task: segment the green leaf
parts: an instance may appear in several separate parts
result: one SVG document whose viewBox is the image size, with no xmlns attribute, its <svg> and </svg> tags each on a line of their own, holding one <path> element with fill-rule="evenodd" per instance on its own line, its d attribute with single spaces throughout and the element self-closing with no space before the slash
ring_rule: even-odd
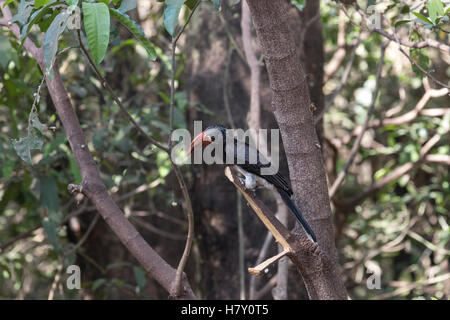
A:
<svg viewBox="0 0 450 320">
<path fill-rule="evenodd" d="M 186 0 L 184 4 L 185 5 L 191 10 L 194 8 L 198 1 L 202 1 L 200 0 Z"/>
<path fill-rule="evenodd" d="M 428 3 L 427 7 L 429 16 L 433 23 L 436 23 L 436 18 L 439 16 L 443 16 L 444 14 L 444 8 L 442 3 L 441 0 L 430 0 Z"/>
<path fill-rule="evenodd" d="M 394 26 L 396 27 L 394 28 L 396 28 L 401 25 L 406 24 L 410 22 L 410 20 L 400 20 L 396 22 Z"/>
<path fill-rule="evenodd" d="M 4 70 L 5 69 L 7 68 L 9 63 L 12 59 L 17 64 L 18 62 L 18 56 L 16 51 L 12 46 L 10 42 L 8 37 L 4 36 L 0 33 L 0 66 L 2 66 Z"/>
<path fill-rule="evenodd" d="M 185 1 L 186 0 L 166 0 L 165 2 L 166 4 L 164 10 L 164 24 L 165 28 L 169 34 L 170 34 L 173 38 L 175 34 L 175 30 L 178 24 L 178 18 L 181 8 Z"/>
<path fill-rule="evenodd" d="M 42 221 L 42 224 L 43 228 L 48 240 L 53 246 L 55 250 L 55 251 L 59 252 L 60 250 L 60 245 L 58 240 L 57 227 L 56 223 L 50 219 L 46 218 Z"/>
<path fill-rule="evenodd" d="M 412 12 L 413 16 L 414 15 L 423 22 L 425 22 L 425 24 L 428 24 L 433 25 L 433 21 L 432 23 L 428 18 L 421 14 L 417 12 Z"/>
<path fill-rule="evenodd" d="M 92 286 L 92 290 L 95 291 L 104 284 L 105 284 L 107 280 L 103 278 L 101 278 L 96 280 L 95 280 Z"/>
<path fill-rule="evenodd" d="M 31 29 L 34 24 L 41 20 L 44 15 L 50 11 L 52 6 L 57 5 L 63 4 L 62 2 L 58 1 L 57 2 L 53 2 L 49 3 L 40 9 L 34 12 L 31 16 L 28 23 L 23 26 L 21 30 L 21 36 L 20 34 L 21 43 L 19 49 L 20 51 L 22 48 L 23 44 Z"/>
<path fill-rule="evenodd" d="M 43 42 L 44 61 L 46 68 L 46 72 L 47 74 L 50 70 L 53 64 L 58 48 L 58 39 L 61 33 L 65 30 L 69 13 L 64 12 L 57 15 L 52 22 L 50 26 L 45 34 Z"/>
<path fill-rule="evenodd" d="M 38 130 L 41 134 L 43 134 L 45 129 L 46 129 L 46 125 L 41 123 L 39 119 L 37 114 L 33 112 L 30 115 L 30 119 L 29 119 L 31 123 L 32 128 L 34 128 Z"/>
<path fill-rule="evenodd" d="M 133 270 L 136 282 L 140 289 L 141 289 L 145 288 L 146 284 L 146 275 L 144 270 L 140 267 L 133 266 Z"/>
<path fill-rule="evenodd" d="M 49 3 L 50 0 L 35 0 L 34 2 L 34 6 L 35 8 L 39 8 Z"/>
<path fill-rule="evenodd" d="M 450 13 L 450 5 L 448 5 L 445 9 L 444 15 L 446 15 Z"/>
<path fill-rule="evenodd" d="M 156 54 L 155 49 L 153 45 L 146 37 L 143 31 L 140 26 L 127 15 L 114 8 L 110 8 L 110 14 L 115 18 L 129 30 L 136 38 L 142 45 L 146 50 L 151 60 L 156 60 Z"/>
<path fill-rule="evenodd" d="M 405 4 L 402 8 L 400 12 L 400 13 L 404 14 L 408 14 L 410 12 L 410 8 L 409 6 Z"/>
<path fill-rule="evenodd" d="M 79 1 L 80 0 L 65 0 L 66 3 L 70 6 L 77 6 Z"/>
<path fill-rule="evenodd" d="M 48 209 L 49 211 L 53 212 L 57 211 L 60 205 L 60 201 L 58 195 L 58 188 L 56 180 L 54 177 L 45 177 L 40 179 L 40 204 L 44 207 Z"/>
<path fill-rule="evenodd" d="M 33 1 L 28 1 L 22 0 L 19 4 L 18 13 L 14 15 L 11 21 L 13 24 L 13 22 L 17 22 L 21 25 L 25 24 L 30 16 L 31 13 L 34 8 L 34 6 Z"/>
<path fill-rule="evenodd" d="M 10 176 L 13 171 L 15 166 L 15 162 L 12 160 L 8 160 L 3 163 L 2 164 L 2 176 L 4 180 L 7 180 Z"/>
<path fill-rule="evenodd" d="M 98 65 L 103 59 L 106 53 L 109 41 L 110 27 L 110 16 L 108 8 L 104 3 L 91 3 L 83 2 L 82 11 L 83 9 L 83 19 L 87 38 L 90 50 L 95 63 Z"/>
<path fill-rule="evenodd" d="M 430 64 L 430 60 L 427 54 L 423 53 L 425 52 L 423 51 L 427 49 L 419 49 L 411 48 L 410 51 L 410 55 L 413 60 L 425 70 L 429 68 Z M 423 78 L 424 75 L 422 71 L 413 64 L 411 64 L 413 72 L 421 78 Z"/>
<path fill-rule="evenodd" d="M 55 10 L 54 9 L 51 15 L 45 15 L 41 21 L 39 22 L 38 23 L 40 30 L 40 31 L 45 33 L 48 29 L 55 18 L 59 15 L 59 11 Z"/>
<path fill-rule="evenodd" d="M 125 13 L 136 8 L 137 4 L 137 0 L 123 0 L 120 5 L 119 9 L 118 10 L 123 13 Z"/>
<path fill-rule="evenodd" d="M 31 152 L 31 150 L 38 149 L 39 151 L 42 147 L 44 142 L 41 138 L 39 138 L 33 135 L 28 135 L 27 137 L 19 139 L 20 140 L 14 140 L 12 143 L 15 150 L 21 159 L 31 165 L 32 165 Z"/>
<path fill-rule="evenodd" d="M 6 0 L 4 4 L 3 3 L 3 7 L 5 7 L 15 1 L 16 0 Z"/>
</svg>

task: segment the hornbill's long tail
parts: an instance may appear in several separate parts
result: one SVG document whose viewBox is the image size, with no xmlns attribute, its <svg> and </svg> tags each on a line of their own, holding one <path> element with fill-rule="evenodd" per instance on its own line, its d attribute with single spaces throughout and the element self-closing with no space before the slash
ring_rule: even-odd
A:
<svg viewBox="0 0 450 320">
<path fill-rule="evenodd" d="M 291 198 L 288 192 L 280 188 L 277 188 L 278 191 L 282 198 L 284 202 L 288 207 L 294 214 L 306 232 L 309 237 L 315 242 L 317 242 L 316 240 L 316 236 L 298 208 L 297 207 Z"/>
</svg>

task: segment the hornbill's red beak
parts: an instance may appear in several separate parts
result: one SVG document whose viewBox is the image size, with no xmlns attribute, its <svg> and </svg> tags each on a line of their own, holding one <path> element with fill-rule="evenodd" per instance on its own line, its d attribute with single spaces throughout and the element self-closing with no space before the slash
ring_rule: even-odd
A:
<svg viewBox="0 0 450 320">
<path fill-rule="evenodd" d="M 189 155 L 190 155 L 196 146 L 201 145 L 203 148 L 211 143 L 211 139 L 209 136 L 205 135 L 205 132 L 202 132 L 193 140 L 187 153 Z"/>
</svg>

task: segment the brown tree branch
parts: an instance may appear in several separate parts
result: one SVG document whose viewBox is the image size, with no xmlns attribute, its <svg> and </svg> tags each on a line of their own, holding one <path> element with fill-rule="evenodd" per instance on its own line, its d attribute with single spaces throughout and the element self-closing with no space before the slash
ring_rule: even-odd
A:
<svg viewBox="0 0 450 320">
<path fill-rule="evenodd" d="M 175 38 L 172 42 L 172 67 L 170 117 L 170 130 L 168 147 L 166 147 L 149 135 L 136 123 L 131 115 L 123 105 L 120 100 L 115 94 L 109 84 L 99 71 L 89 53 L 83 44 L 81 39 L 80 30 L 77 30 L 78 38 L 81 48 L 102 84 L 109 92 L 113 99 L 136 129 L 146 137 L 149 142 L 166 152 L 169 156 L 171 163 L 171 165 L 175 173 L 185 201 L 185 207 L 187 211 L 189 226 L 185 249 L 182 256 L 179 264 L 174 282 L 174 288 L 171 293 L 172 296 L 178 296 L 182 295 L 181 281 L 184 268 L 192 246 L 194 223 L 192 206 L 185 182 L 179 169 L 173 161 L 171 155 L 172 146 L 171 141 L 171 137 L 173 129 L 174 89 L 175 63 L 175 51 L 176 43 Z M 183 30 L 189 21 L 189 19 L 185 24 L 182 30 Z M 181 35 L 180 31 L 176 39 Z M 192 16 L 193 11 L 192 10 L 190 17 Z M 197 3 L 196 9 L 199 3 Z"/>
<path fill-rule="evenodd" d="M 72 150 L 82 176 L 82 191 L 93 203 L 106 222 L 123 243 L 155 280 L 170 292 L 176 271 L 150 247 L 129 221 L 125 217 L 120 209 L 112 199 L 101 179 L 95 162 L 89 150 L 83 133 L 66 90 L 61 79 L 57 65 L 55 65 L 53 79 L 46 78 L 47 87 L 57 112 L 65 130 Z M 45 68 L 42 51 L 34 45 L 28 38 L 23 46 L 37 61 L 44 74 Z M 187 280 L 183 280 L 184 294 L 182 298 L 195 299 L 195 296 Z M 5 0 L 0 0 L 0 7 L 5 18 L 10 22 L 11 16 L 8 6 L 3 6 Z M 14 24 L 9 27 L 19 39 L 20 35 L 18 26 Z"/>
</svg>

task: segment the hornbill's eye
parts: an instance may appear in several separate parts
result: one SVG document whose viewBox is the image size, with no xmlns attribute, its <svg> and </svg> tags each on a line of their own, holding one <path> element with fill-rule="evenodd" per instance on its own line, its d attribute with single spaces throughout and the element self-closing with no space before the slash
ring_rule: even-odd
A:
<svg viewBox="0 0 450 320">
<path fill-rule="evenodd" d="M 215 140 L 215 136 L 212 136 L 211 139 L 212 142 L 216 141 Z"/>
</svg>

